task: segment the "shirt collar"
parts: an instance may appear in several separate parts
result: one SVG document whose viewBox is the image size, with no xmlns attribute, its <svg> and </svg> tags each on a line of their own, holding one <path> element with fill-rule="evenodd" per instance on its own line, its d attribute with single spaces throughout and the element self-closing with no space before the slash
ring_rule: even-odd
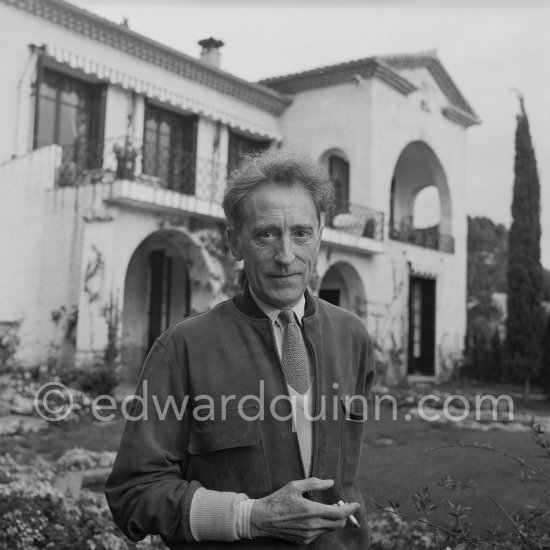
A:
<svg viewBox="0 0 550 550">
<path fill-rule="evenodd" d="M 270 320 L 272 324 L 276 322 L 278 316 L 281 310 L 263 301 L 259 298 L 257 296 L 250 286 L 250 292 L 254 300 L 258 306 L 263 312 Z M 301 324 L 304 315 L 305 307 L 305 297 L 303 294 L 300 300 L 292 309 Z"/>
</svg>

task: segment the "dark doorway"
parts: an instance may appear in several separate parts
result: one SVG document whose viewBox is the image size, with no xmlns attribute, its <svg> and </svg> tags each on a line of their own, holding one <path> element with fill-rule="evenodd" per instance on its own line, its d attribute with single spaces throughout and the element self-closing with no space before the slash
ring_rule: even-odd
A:
<svg viewBox="0 0 550 550">
<path fill-rule="evenodd" d="M 319 292 L 319 297 L 332 304 L 340 307 L 340 289 L 321 289 Z"/>
<path fill-rule="evenodd" d="M 416 277 L 410 277 L 409 309 L 409 328 L 408 375 L 417 375 L 433 376 L 435 372 L 435 293 L 436 283 L 435 279 Z"/>
<path fill-rule="evenodd" d="M 170 312 L 170 297 L 171 283 L 172 259 L 166 255 L 164 250 L 152 251 L 150 256 L 149 273 L 149 310 L 148 349 L 150 349 L 157 337 L 169 326 Z"/>
</svg>

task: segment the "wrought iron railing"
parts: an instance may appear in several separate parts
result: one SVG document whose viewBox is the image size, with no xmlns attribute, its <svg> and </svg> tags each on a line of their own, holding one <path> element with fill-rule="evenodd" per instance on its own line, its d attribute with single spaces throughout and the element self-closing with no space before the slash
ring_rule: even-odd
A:
<svg viewBox="0 0 550 550">
<path fill-rule="evenodd" d="M 223 195 L 225 173 L 216 162 L 198 157 L 194 154 L 181 148 L 162 146 L 158 143 L 136 141 L 124 137 L 98 142 L 76 140 L 74 144 L 62 147 L 61 156 L 56 175 L 56 186 L 60 187 L 84 185 L 88 183 L 118 179 L 136 180 L 146 184 L 221 203 Z"/>
<path fill-rule="evenodd" d="M 389 237 L 394 240 L 449 253 L 454 253 L 455 244 L 452 236 L 440 233 L 439 229 L 439 225 L 426 228 L 416 228 L 409 222 L 396 223 L 391 224 L 389 230 Z"/>
<path fill-rule="evenodd" d="M 56 175 L 56 187 L 72 187 L 101 182 L 111 182 L 115 180 L 135 180 L 141 183 L 178 192 L 217 203 L 222 202 L 226 176 L 225 167 L 214 161 L 201 158 L 180 148 L 161 146 L 161 140 L 151 141 L 138 141 L 124 137 L 99 142 L 76 140 L 74 144 L 62 147 Z M 345 207 L 327 214 L 326 223 L 328 227 L 352 235 L 382 241 L 384 233 L 384 213 L 363 206 L 350 204 Z"/>
<path fill-rule="evenodd" d="M 353 204 L 349 204 L 347 208 L 329 212 L 326 217 L 326 226 L 359 237 L 367 237 L 379 241 L 383 241 L 384 225 L 384 213 L 364 206 Z"/>
</svg>

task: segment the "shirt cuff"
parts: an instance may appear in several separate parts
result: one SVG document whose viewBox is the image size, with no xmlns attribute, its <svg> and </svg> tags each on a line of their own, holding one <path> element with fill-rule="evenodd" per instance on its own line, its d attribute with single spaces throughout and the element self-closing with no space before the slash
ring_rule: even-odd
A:
<svg viewBox="0 0 550 550">
<path fill-rule="evenodd" d="M 195 491 L 191 504 L 189 521 L 191 533 L 195 541 L 236 541 L 240 539 L 237 530 L 237 526 L 239 514 L 239 503 L 248 498 L 244 493 L 211 491 L 202 487 Z M 250 511 L 248 517 L 248 525 L 250 516 Z"/>
<path fill-rule="evenodd" d="M 236 525 L 236 529 L 239 539 L 250 539 L 252 538 L 250 530 L 250 519 L 252 507 L 255 501 L 256 500 L 247 498 L 238 502 L 238 512 Z"/>
</svg>

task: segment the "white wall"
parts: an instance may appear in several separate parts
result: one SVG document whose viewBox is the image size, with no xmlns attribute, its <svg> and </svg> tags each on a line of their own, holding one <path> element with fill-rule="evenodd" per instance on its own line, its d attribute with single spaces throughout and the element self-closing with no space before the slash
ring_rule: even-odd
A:
<svg viewBox="0 0 550 550">
<path fill-rule="evenodd" d="M 90 193 L 90 189 L 67 189 L 53 190 L 55 169 L 60 150 L 56 145 L 39 150 L 0 167 L 0 219 L 2 223 L 0 234 L 0 249 L 2 253 L 2 265 L 0 271 L 0 321 L 17 320 L 21 322 L 20 336 L 24 344 L 19 350 L 18 358 L 28 364 L 45 364 L 51 346 L 55 348 L 63 344 L 63 326 L 67 320 L 67 314 L 62 315 L 57 325 L 52 319 L 52 313 L 64 309 L 67 313 L 78 304 L 78 289 L 75 283 L 80 267 L 82 228 L 82 213 L 77 198 Z"/>
<path fill-rule="evenodd" d="M 368 174 L 370 141 L 372 136 L 370 114 L 370 81 L 361 81 L 360 84 L 346 83 L 335 86 L 306 91 L 295 96 L 293 102 L 282 115 L 281 124 L 285 145 L 307 152 L 317 161 L 325 152 L 332 149 L 340 149 L 346 154 L 350 165 L 350 202 L 370 206 L 368 199 L 368 182 L 365 176 Z"/>
</svg>

